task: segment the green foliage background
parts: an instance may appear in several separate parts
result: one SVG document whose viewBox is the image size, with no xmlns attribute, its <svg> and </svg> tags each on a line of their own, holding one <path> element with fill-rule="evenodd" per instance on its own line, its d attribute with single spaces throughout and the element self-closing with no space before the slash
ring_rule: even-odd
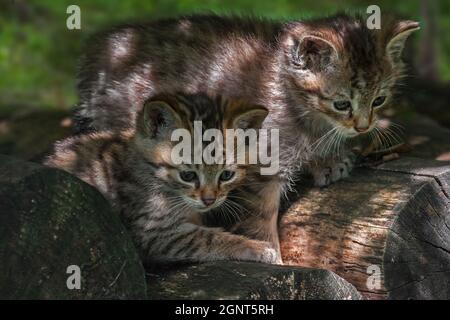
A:
<svg viewBox="0 0 450 320">
<path fill-rule="evenodd" d="M 369 4 L 378 4 L 384 12 L 395 12 L 408 18 L 420 20 L 420 0 L 406 1 L 384 1 L 281 0 L 233 0 L 229 1 L 219 0 L 149 0 L 145 1 L 131 0 L 37 0 L 32 1 L 18 0 L 0 0 L 0 106 L 36 106 L 50 108 L 68 108 L 76 103 L 75 74 L 77 59 L 80 54 L 84 39 L 97 30 L 116 23 L 138 19 L 151 19 L 166 16 L 209 11 L 225 14 L 229 13 L 252 14 L 278 19 L 301 18 L 330 14 L 345 10 L 364 12 Z M 450 28 L 450 0 L 438 2 L 437 21 L 439 32 L 439 61 L 440 77 L 444 80 L 450 80 L 450 39 L 446 33 Z M 66 29 L 67 7 L 72 4 L 77 4 L 81 8 L 82 30 L 70 30 Z M 423 28 L 428 27 L 422 23 Z"/>
</svg>

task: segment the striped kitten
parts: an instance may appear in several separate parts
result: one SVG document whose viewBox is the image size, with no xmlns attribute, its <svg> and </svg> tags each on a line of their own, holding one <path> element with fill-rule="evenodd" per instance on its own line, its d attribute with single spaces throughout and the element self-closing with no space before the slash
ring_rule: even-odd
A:
<svg viewBox="0 0 450 320">
<path fill-rule="evenodd" d="M 203 129 L 217 128 L 225 135 L 226 128 L 259 128 L 268 112 L 261 106 L 250 106 L 240 101 L 226 101 L 220 98 L 211 99 L 204 95 L 180 95 L 159 96 L 147 101 L 143 109 L 138 115 L 135 129 L 130 129 L 121 133 L 99 132 L 72 137 L 57 144 L 55 153 L 46 160 L 47 165 L 68 171 L 100 190 L 121 213 L 123 220 L 129 228 L 145 262 L 202 261 L 229 259 L 256 261 L 270 263 L 279 262 L 277 251 L 268 243 L 207 226 L 203 222 L 205 215 L 217 212 L 223 215 L 235 216 L 239 211 L 256 211 L 253 207 L 259 205 L 257 185 L 266 182 L 260 177 L 258 165 L 217 164 L 210 165 L 200 164 L 187 164 L 175 165 L 171 158 L 171 150 L 175 143 L 170 141 L 171 134 L 175 128 L 185 128 L 192 133 L 194 120 L 202 120 Z M 252 228 L 259 227 L 257 222 Z"/>
<path fill-rule="evenodd" d="M 314 175 L 316 184 L 323 186 L 347 176 L 352 164 L 347 157 L 351 144 L 361 136 L 367 136 L 371 131 L 375 137 L 381 129 L 376 130 L 379 111 L 392 100 L 397 81 L 402 77 L 403 66 L 401 53 L 406 40 L 419 26 L 417 22 L 397 20 L 383 13 L 381 29 L 368 29 L 365 16 L 340 14 L 326 18 L 281 22 L 250 17 L 227 17 L 212 15 L 198 15 L 153 21 L 143 24 L 130 24 L 114 28 L 93 38 L 85 50 L 78 76 L 78 87 L 80 98 L 77 124 L 81 127 L 116 129 L 133 125 L 136 113 L 148 97 L 170 89 L 193 93 L 200 92 L 219 93 L 229 97 L 242 97 L 253 103 L 266 106 L 270 112 L 264 123 L 264 128 L 276 128 L 280 130 L 280 178 L 283 189 L 295 180 L 299 171 L 306 169 Z"/>
</svg>

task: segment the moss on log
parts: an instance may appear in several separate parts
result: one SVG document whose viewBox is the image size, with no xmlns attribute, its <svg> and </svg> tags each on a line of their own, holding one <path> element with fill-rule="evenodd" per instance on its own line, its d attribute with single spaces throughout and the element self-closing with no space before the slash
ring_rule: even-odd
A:
<svg viewBox="0 0 450 320">
<path fill-rule="evenodd" d="M 133 298 L 137 299 L 146 297 L 145 274 L 135 249 L 116 213 L 112 211 L 106 200 L 92 187 L 64 172 L 0 155 L 0 299 L 42 299 Z M 66 282 L 71 273 L 66 273 L 69 265 L 78 265 L 81 270 L 81 289 L 68 290 Z"/>
</svg>

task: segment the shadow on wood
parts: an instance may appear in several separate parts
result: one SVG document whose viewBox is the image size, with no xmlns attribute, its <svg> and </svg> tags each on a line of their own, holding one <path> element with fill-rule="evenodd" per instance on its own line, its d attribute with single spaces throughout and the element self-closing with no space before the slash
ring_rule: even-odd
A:
<svg viewBox="0 0 450 320">
<path fill-rule="evenodd" d="M 413 129 L 408 135 L 409 142 L 416 145 L 413 151 L 397 160 L 374 167 L 357 169 L 350 178 L 323 189 L 312 188 L 304 185 L 298 188 L 299 195 L 281 219 L 280 231 L 283 259 L 286 264 L 328 269 L 335 272 L 351 283 L 369 299 L 450 299 L 450 162 L 438 161 L 450 153 L 450 131 L 422 118 L 410 119 L 408 127 Z"/>
</svg>

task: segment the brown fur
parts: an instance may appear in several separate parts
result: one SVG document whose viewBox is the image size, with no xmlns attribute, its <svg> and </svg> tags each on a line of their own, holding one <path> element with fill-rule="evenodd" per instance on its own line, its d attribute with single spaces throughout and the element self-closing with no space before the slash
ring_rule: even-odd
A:
<svg viewBox="0 0 450 320">
<path fill-rule="evenodd" d="M 78 124 L 88 123 L 91 128 L 115 130 L 133 125 L 136 113 L 147 98 L 159 92 L 178 91 L 191 93 L 204 92 L 244 98 L 254 103 L 267 106 L 270 111 L 263 127 L 280 129 L 281 147 L 281 162 L 280 179 L 291 182 L 304 164 L 314 164 L 330 158 L 341 159 L 345 154 L 345 142 L 350 142 L 360 134 L 353 129 L 367 127 L 368 133 L 376 127 L 378 109 L 371 109 L 371 103 L 377 94 L 386 95 L 388 104 L 393 94 L 393 89 L 403 70 L 400 56 L 404 42 L 410 33 L 418 28 L 418 23 L 398 20 L 382 15 L 382 30 L 368 30 L 364 17 L 341 15 L 309 21 L 295 21 L 283 23 L 263 19 L 202 15 L 155 21 L 145 24 L 122 26 L 97 35 L 87 47 L 79 73 L 79 87 L 81 101 Z M 350 113 L 333 109 L 333 100 L 352 99 L 355 107 Z M 318 147 L 313 145 L 333 128 L 339 129 Z M 333 143 L 339 136 L 342 143 Z"/>
<path fill-rule="evenodd" d="M 257 208 L 261 202 L 258 195 L 259 185 L 270 181 L 271 177 L 260 177 L 258 165 L 244 164 L 187 164 L 175 165 L 171 158 L 171 149 L 175 143 L 170 140 L 170 133 L 177 128 L 192 130 L 193 120 L 201 120 L 205 128 L 228 129 L 246 119 L 253 119 L 249 128 L 258 128 L 268 112 L 262 107 L 249 105 L 242 101 L 227 101 L 220 98 L 209 98 L 203 95 L 180 95 L 173 96 L 157 96 L 150 100 L 139 114 L 136 124 L 137 128 L 117 133 L 109 132 L 96 132 L 70 138 L 56 144 L 55 153 L 47 159 L 46 164 L 68 171 L 100 190 L 121 214 L 146 262 L 199 261 L 230 259 L 258 261 L 271 263 L 280 261 L 277 251 L 270 243 L 227 232 L 223 229 L 208 226 L 206 221 L 217 215 L 232 222 L 256 217 L 246 212 L 258 212 Z M 186 171 L 195 172 L 197 177 L 190 182 L 183 180 L 181 174 Z M 224 170 L 232 171 L 235 175 L 229 180 L 219 180 Z M 277 237 L 276 228 L 270 237 Z M 252 228 L 258 228 L 259 223 L 255 223 Z M 205 199 L 214 201 L 208 204 Z"/>
<path fill-rule="evenodd" d="M 80 104 L 78 114 L 78 123 L 82 129 L 119 130 L 133 126 L 138 112 L 149 97 L 162 92 L 178 91 L 190 93 L 207 92 L 246 99 L 252 103 L 267 106 L 270 112 L 262 126 L 280 130 L 280 159 L 279 186 L 276 190 L 285 191 L 296 178 L 298 173 L 306 169 L 314 175 L 317 185 L 325 185 L 348 175 L 352 165 L 347 157 L 349 145 L 362 135 L 380 135 L 377 125 L 377 109 L 372 107 L 373 100 L 381 95 L 388 97 L 384 105 L 391 101 L 397 81 L 401 78 L 403 67 L 400 56 L 405 41 L 409 34 L 418 28 L 418 24 L 411 21 L 399 21 L 382 15 L 382 30 L 368 30 L 364 17 L 341 15 L 308 21 L 292 21 L 283 23 L 264 19 L 205 15 L 195 15 L 176 19 L 165 19 L 142 24 L 131 24 L 118 27 L 98 35 L 87 46 L 79 72 Z M 261 230 L 256 237 L 263 240 L 275 227 L 264 223 L 274 220 L 278 213 L 272 204 L 277 201 L 263 197 L 257 225 L 241 225 L 241 229 Z M 334 103 L 341 100 L 352 100 L 352 108 L 344 111 L 335 110 Z M 269 194 L 273 187 L 263 185 L 258 194 Z"/>
</svg>

